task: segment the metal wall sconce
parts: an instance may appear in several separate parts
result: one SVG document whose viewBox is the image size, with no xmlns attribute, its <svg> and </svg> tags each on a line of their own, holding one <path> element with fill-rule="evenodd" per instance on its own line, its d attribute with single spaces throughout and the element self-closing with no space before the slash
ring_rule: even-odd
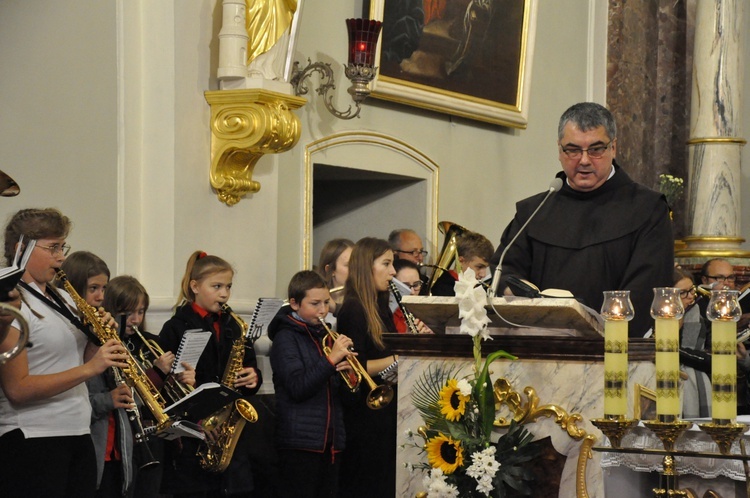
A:
<svg viewBox="0 0 750 498">
<path fill-rule="evenodd" d="M 349 41 L 349 50 L 348 63 L 345 67 L 345 75 L 352 82 L 352 86 L 348 89 L 357 109 L 353 111 L 351 106 L 344 112 L 337 110 L 332 103 L 333 95 L 329 91 L 335 89 L 333 71 L 329 63 L 317 62 L 312 62 L 308 58 L 308 64 L 304 69 L 299 69 L 299 62 L 294 63 L 291 81 L 296 96 L 309 94 L 307 80 L 313 73 L 318 72 L 321 77 L 321 84 L 316 90 L 317 94 L 323 96 L 325 107 L 335 116 L 341 119 L 351 119 L 359 116 L 361 109 L 360 105 L 371 92 L 368 85 L 375 77 L 377 70 L 373 65 L 378 39 L 382 25 L 381 21 L 366 19 L 346 19 Z"/>
</svg>

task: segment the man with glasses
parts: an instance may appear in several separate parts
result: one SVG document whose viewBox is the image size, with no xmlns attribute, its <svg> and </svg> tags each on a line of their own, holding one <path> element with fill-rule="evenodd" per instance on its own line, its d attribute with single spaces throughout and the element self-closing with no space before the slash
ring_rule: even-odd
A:
<svg viewBox="0 0 750 498">
<path fill-rule="evenodd" d="M 421 238 L 413 229 L 394 229 L 388 237 L 388 241 L 394 253 L 394 260 L 402 259 L 413 262 L 419 267 L 424 263 L 424 259 L 428 253 L 424 248 Z M 419 293 L 426 296 L 429 291 L 427 284 L 428 278 L 420 272 L 420 277 L 423 283 Z"/>
<path fill-rule="evenodd" d="M 702 267 L 701 272 L 701 282 L 704 288 L 709 288 L 713 290 L 718 290 L 727 289 L 731 290 L 735 289 L 736 276 L 732 265 L 726 259 L 720 258 L 715 258 L 705 262 Z"/>
<path fill-rule="evenodd" d="M 700 278 L 701 282 L 700 287 L 706 290 L 724 290 L 722 289 L 735 290 L 736 276 L 733 267 L 729 261 L 723 258 L 715 258 L 707 261 L 702 265 L 701 269 Z M 706 311 L 709 299 L 705 297 L 697 301 L 701 312 L 701 316 L 705 316 Z M 747 324 L 747 310 L 743 309 L 744 313 L 739 325 L 743 326 Z"/>
<path fill-rule="evenodd" d="M 530 281 L 541 289 L 553 288 L 570 290 L 575 297 L 594 310 L 599 311 L 605 290 L 630 290 L 636 315 L 628 328 L 632 337 L 641 337 L 654 324 L 649 311 L 654 287 L 671 286 L 673 264 L 673 238 L 668 206 L 664 196 L 634 182 L 615 161 L 617 149 L 616 125 L 612 114 L 600 104 L 587 102 L 574 105 L 565 111 L 559 121 L 557 147 L 562 171 L 556 175 L 564 181 L 560 191 L 551 196 L 512 245 L 507 246 L 545 197 L 547 191 L 518 202 L 516 215 L 505 230 L 491 262 L 494 268 L 504 250 L 508 247 L 502 266 L 501 288 L 508 290 L 504 281 L 510 276 Z"/>
</svg>

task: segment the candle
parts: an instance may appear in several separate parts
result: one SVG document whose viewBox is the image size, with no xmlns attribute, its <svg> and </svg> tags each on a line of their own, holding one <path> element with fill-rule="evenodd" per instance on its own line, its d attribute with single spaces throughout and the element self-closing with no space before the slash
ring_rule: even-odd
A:
<svg viewBox="0 0 750 498">
<path fill-rule="evenodd" d="M 651 306 L 651 316 L 655 319 L 656 393 L 656 403 L 657 421 L 665 423 L 677 422 L 681 412 L 681 405 L 679 393 L 679 320 L 684 314 L 684 310 L 680 297 L 680 289 L 672 287 L 654 288 L 654 299 Z"/>
<path fill-rule="evenodd" d="M 712 372 L 711 376 L 713 393 L 712 398 L 712 418 L 716 424 L 729 424 L 735 421 L 737 413 L 737 387 L 736 370 L 737 366 L 736 355 L 736 322 L 732 321 L 717 320 L 712 323 Z"/>
<path fill-rule="evenodd" d="M 662 422 L 672 422 L 678 419 L 681 412 L 681 406 L 679 394 L 679 320 L 671 318 L 655 318 L 656 360 L 656 405 L 657 419 Z"/>
<path fill-rule="evenodd" d="M 382 25 L 381 21 L 366 19 L 346 19 L 349 41 L 349 53 L 348 64 L 364 65 L 372 67 L 378 39 Z"/>
<path fill-rule="evenodd" d="M 601 314 L 604 319 L 604 413 L 605 419 L 624 420 L 627 414 L 628 347 L 628 321 L 632 319 L 634 315 L 632 304 L 629 297 L 630 291 L 621 291 L 604 291 L 604 298 L 601 310 Z"/>
<path fill-rule="evenodd" d="M 718 425 L 728 425 L 734 423 L 737 415 L 737 396 L 736 359 L 737 323 L 742 313 L 738 300 L 739 291 L 726 289 L 712 290 L 706 313 L 708 318 L 712 323 L 712 412 L 713 422 Z"/>
<path fill-rule="evenodd" d="M 612 419 L 625 419 L 627 412 L 628 345 L 628 322 L 624 320 L 606 320 L 604 325 L 605 341 L 604 367 L 605 373 L 604 402 L 604 417 Z"/>
</svg>

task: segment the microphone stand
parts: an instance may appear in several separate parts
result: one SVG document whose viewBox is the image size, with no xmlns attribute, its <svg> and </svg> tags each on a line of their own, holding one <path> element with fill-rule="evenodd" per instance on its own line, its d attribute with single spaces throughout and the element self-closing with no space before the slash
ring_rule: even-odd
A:
<svg viewBox="0 0 750 498">
<path fill-rule="evenodd" d="M 492 285 L 487 291 L 489 304 L 493 310 L 501 320 L 514 327 L 522 328 L 529 326 L 514 323 L 504 318 L 495 307 L 492 299 L 496 297 L 500 279 L 502 272 L 502 264 L 508 250 L 515 242 L 520 235 L 552 194 L 562 188 L 563 183 L 561 179 L 556 177 L 550 184 L 546 195 L 540 203 L 506 246 L 500 256 L 493 278 Z"/>
</svg>

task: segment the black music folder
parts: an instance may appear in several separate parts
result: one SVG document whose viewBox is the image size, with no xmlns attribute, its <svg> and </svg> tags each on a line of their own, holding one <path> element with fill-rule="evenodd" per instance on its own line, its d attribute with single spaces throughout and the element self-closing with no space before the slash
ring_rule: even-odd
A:
<svg viewBox="0 0 750 498">
<path fill-rule="evenodd" d="M 206 383 L 195 389 L 189 394 L 177 402 L 165 408 L 164 413 L 171 417 L 197 422 L 207 417 L 233 402 L 241 397 L 240 393 L 226 386 L 216 383 Z"/>
<path fill-rule="evenodd" d="M 24 236 L 21 234 L 11 266 L 0 269 L 0 300 L 5 300 L 9 292 L 14 289 L 24 274 L 26 265 L 35 246 L 36 240 L 32 239 L 26 244 L 23 243 Z"/>
</svg>

